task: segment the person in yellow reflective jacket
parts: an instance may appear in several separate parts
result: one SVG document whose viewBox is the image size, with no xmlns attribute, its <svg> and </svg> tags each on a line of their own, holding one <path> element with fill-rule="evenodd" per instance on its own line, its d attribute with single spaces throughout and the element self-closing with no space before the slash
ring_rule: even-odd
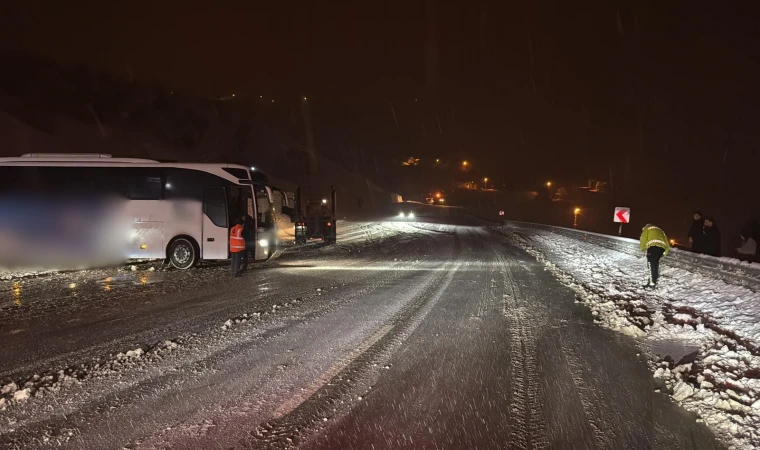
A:
<svg viewBox="0 0 760 450">
<path fill-rule="evenodd" d="M 646 253 L 648 263 L 651 273 L 649 281 L 644 287 L 656 287 L 659 277 L 659 262 L 661 258 L 669 253 L 670 249 L 670 245 L 667 237 L 663 230 L 651 224 L 648 224 L 643 228 L 640 240 L 640 249 Z"/>
</svg>

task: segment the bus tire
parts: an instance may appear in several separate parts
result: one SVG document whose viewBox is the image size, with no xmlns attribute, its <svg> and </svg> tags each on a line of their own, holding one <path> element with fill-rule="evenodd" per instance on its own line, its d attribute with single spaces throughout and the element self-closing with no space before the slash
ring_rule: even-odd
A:
<svg viewBox="0 0 760 450">
<path fill-rule="evenodd" d="M 199 253 L 197 244 L 191 238 L 180 237 L 173 240 L 169 246 L 168 257 L 169 261 L 174 268 L 181 270 L 192 268 L 197 263 Z"/>
</svg>

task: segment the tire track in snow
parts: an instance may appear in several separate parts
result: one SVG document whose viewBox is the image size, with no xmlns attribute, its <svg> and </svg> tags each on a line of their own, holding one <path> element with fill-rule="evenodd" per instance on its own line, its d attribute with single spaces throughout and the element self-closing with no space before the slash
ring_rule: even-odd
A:
<svg viewBox="0 0 760 450">
<path fill-rule="evenodd" d="M 339 360 L 323 373 L 319 376 L 307 387 L 290 399 L 281 404 L 279 408 L 272 414 L 275 419 L 286 415 L 293 411 L 343 370 L 355 359 L 374 345 L 391 331 L 393 327 L 392 325 L 385 325 L 379 329 L 372 335 L 367 338 L 358 348 L 345 357 Z"/>
<path fill-rule="evenodd" d="M 528 304 L 526 294 L 516 281 L 509 262 L 500 255 L 498 255 L 503 271 L 503 281 L 505 288 L 503 314 L 507 317 L 510 337 L 511 372 L 510 383 L 511 392 L 510 419 L 512 441 L 508 447 L 522 450 L 548 448 L 548 439 L 542 401 L 544 394 L 539 381 L 539 374 L 537 370 L 536 326 L 541 323 L 540 310 Z"/>
<path fill-rule="evenodd" d="M 251 439 L 240 442 L 245 449 L 272 448 L 292 448 L 298 445 L 306 435 L 312 435 L 325 425 L 328 416 L 334 416 L 337 412 L 335 408 L 340 398 L 345 398 L 347 393 L 367 375 L 376 361 L 388 358 L 398 345 L 415 330 L 448 288 L 455 275 L 463 264 L 460 260 L 461 248 L 460 242 L 456 238 L 454 254 L 449 262 L 443 265 L 449 270 L 432 272 L 429 278 L 415 289 L 408 306 L 398 313 L 392 321 L 390 329 L 382 329 L 374 334 L 377 339 L 370 339 L 367 349 L 357 354 L 332 378 L 323 382 L 311 395 L 283 416 L 265 422 L 250 433 Z"/>
<path fill-rule="evenodd" d="M 582 359 L 574 348 L 568 344 L 567 340 L 561 335 L 559 340 L 563 354 L 580 402 L 585 417 L 594 432 L 594 437 L 597 447 L 603 449 L 614 448 L 614 443 L 615 433 L 604 420 L 599 420 L 595 417 L 594 410 L 594 405 L 601 405 L 604 400 L 599 398 L 599 394 L 594 395 L 595 389 L 588 385 L 584 377 L 587 368 L 582 363 Z"/>
<path fill-rule="evenodd" d="M 473 317 L 480 319 L 484 318 L 490 311 L 494 303 L 496 282 L 494 276 L 496 271 L 494 264 L 491 264 L 492 268 L 485 274 L 488 278 L 481 283 L 478 283 L 481 287 L 479 294 L 476 311 Z M 478 260 L 475 264 L 488 264 L 488 260 Z"/>
</svg>

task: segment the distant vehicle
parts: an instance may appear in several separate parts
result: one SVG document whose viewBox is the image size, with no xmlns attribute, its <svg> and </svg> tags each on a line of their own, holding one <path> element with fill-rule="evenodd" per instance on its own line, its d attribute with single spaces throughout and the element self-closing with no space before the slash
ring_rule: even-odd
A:
<svg viewBox="0 0 760 450">
<path fill-rule="evenodd" d="M 398 214 L 397 218 L 398 220 L 411 221 L 415 220 L 415 213 L 412 211 L 406 212 L 402 211 Z"/>
<path fill-rule="evenodd" d="M 95 249 L 109 249 L 109 256 L 130 259 L 167 259 L 176 269 L 192 268 L 200 260 L 221 260 L 229 258 L 229 230 L 235 219 L 247 214 L 253 217 L 257 228 L 255 261 L 267 260 L 272 254 L 276 243 L 270 237 L 271 194 L 263 183 L 254 184 L 248 167 L 228 164 L 166 163 L 146 159 L 114 158 L 109 155 L 87 154 L 25 154 L 20 157 L 0 158 L 0 200 L 3 208 L 21 205 L 31 208 L 24 217 L 1 218 L 0 233 L 8 230 L 21 237 L 22 242 L 13 243 L 2 242 L 3 260 L 23 254 L 46 255 L 55 250 L 67 252 L 73 250 L 84 261 L 94 256 Z M 42 234 L 24 234 L 25 226 L 42 223 L 47 225 Z M 73 211 L 82 212 L 75 221 Z"/>
<path fill-rule="evenodd" d="M 426 198 L 426 203 L 433 205 L 438 204 L 444 204 L 445 200 L 445 199 L 440 192 L 434 195 L 430 195 L 432 196 Z"/>
<path fill-rule="evenodd" d="M 295 244 L 304 244 L 311 239 L 321 239 L 327 244 L 336 244 L 337 236 L 336 213 L 336 190 L 332 187 L 329 198 L 325 197 L 313 197 L 306 199 L 303 198 L 302 188 L 298 187 L 296 191 L 295 200 L 295 207 L 284 212 L 291 216 L 291 220 L 295 221 Z"/>
</svg>

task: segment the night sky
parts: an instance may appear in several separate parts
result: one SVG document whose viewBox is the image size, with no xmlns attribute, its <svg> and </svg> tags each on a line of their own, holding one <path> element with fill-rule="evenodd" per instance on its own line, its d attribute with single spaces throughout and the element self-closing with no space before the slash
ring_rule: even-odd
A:
<svg viewBox="0 0 760 450">
<path fill-rule="evenodd" d="M 124 77 L 158 81 L 186 93 L 214 98 L 231 94 L 272 97 L 284 101 L 308 95 L 317 122 L 317 137 L 347 133 L 370 144 L 393 134 L 401 149 L 422 157 L 470 158 L 477 167 L 490 167 L 494 179 L 501 177 L 527 185 L 551 178 L 582 183 L 588 177 L 629 181 L 636 189 L 677 191 L 685 208 L 723 204 L 726 199 L 757 205 L 750 194 L 760 161 L 758 147 L 760 56 L 752 11 L 708 2 L 531 2 L 422 0 L 418 1 L 348 2 L 201 2 L 20 2 L 6 6 L 0 22 L 0 38 L 3 46 L 66 62 L 79 61 Z M 390 104 L 396 109 L 400 128 L 394 127 Z"/>
</svg>

